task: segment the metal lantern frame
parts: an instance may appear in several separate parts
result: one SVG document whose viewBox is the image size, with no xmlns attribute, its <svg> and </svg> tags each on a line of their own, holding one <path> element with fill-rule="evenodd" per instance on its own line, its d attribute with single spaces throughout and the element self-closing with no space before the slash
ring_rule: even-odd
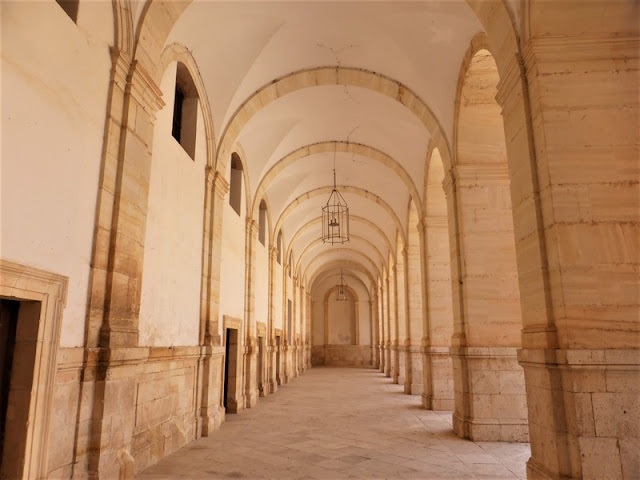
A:
<svg viewBox="0 0 640 480">
<path fill-rule="evenodd" d="M 334 168 L 333 172 L 334 182 L 334 187 L 326 204 L 322 209 L 322 222 L 323 228 L 322 237 L 323 243 L 336 244 L 341 244 L 349 242 L 349 208 L 346 202 L 342 196 L 338 191 L 336 185 L 336 174 Z"/>
<path fill-rule="evenodd" d="M 342 273 L 342 269 L 341 268 L 340 274 L 340 278 L 337 284 L 336 285 L 336 301 L 347 301 L 348 299 L 346 289 L 347 291 L 347 285 L 345 281 Z"/>
</svg>

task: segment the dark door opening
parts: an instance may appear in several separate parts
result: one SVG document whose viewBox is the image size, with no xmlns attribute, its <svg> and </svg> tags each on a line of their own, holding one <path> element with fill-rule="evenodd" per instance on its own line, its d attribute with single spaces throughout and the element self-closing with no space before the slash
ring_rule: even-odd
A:
<svg viewBox="0 0 640 480">
<path fill-rule="evenodd" d="M 237 329 L 232 329 L 228 328 L 226 331 L 225 354 L 225 368 L 224 377 L 223 404 L 227 413 L 237 413 L 236 387 L 237 381 L 237 364 L 238 336 Z"/>
<path fill-rule="evenodd" d="M 264 366 L 263 362 L 264 342 L 264 337 L 259 336 L 258 339 L 258 348 L 257 371 L 257 383 L 259 392 L 259 396 L 265 396 L 264 385 Z"/>
<path fill-rule="evenodd" d="M 282 384 L 281 380 L 280 367 L 280 352 L 281 338 L 278 334 L 278 336 L 276 336 L 276 381 L 278 385 Z"/>
<path fill-rule="evenodd" d="M 18 314 L 20 303 L 17 301 L 2 299 L 0 301 L 0 455 L 2 454 L 4 445 L 7 408 L 8 406 L 13 356 L 16 337 Z"/>
</svg>

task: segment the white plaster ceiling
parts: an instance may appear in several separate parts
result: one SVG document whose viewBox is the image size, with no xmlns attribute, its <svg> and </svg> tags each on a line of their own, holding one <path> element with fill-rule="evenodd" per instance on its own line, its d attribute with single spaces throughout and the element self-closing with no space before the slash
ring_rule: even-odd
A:
<svg viewBox="0 0 640 480">
<path fill-rule="evenodd" d="M 252 203 L 257 194 L 266 197 L 274 230 L 281 227 L 286 240 L 292 242 L 294 257 L 306 252 L 300 262 L 307 281 L 325 267 L 332 272 L 338 263 L 360 265 L 375 277 L 390 254 L 395 255 L 397 232 L 407 230 L 407 207 L 412 190 L 418 197 L 418 206 L 422 208 L 426 155 L 432 134 L 412 112 L 395 99 L 364 87 L 339 85 L 301 88 L 271 101 L 250 117 L 236 138 L 236 150 L 242 153 Z M 167 45 L 178 41 L 192 52 L 210 100 L 217 144 L 238 109 L 261 88 L 294 72 L 321 67 L 360 68 L 386 76 L 413 91 L 434 114 L 450 146 L 452 140 L 455 94 L 461 62 L 473 36 L 483 29 L 465 0 L 385 1 L 318 1 L 258 2 L 197 0 L 186 9 L 167 38 Z M 349 205 L 351 214 L 373 224 L 352 222 L 351 228 L 356 238 L 344 247 L 313 244 L 320 237 L 320 225 L 298 232 L 306 223 L 317 221 L 332 185 L 333 151 L 316 152 L 288 163 L 279 171 L 279 162 L 297 149 L 324 142 L 348 142 L 374 148 L 381 158 L 339 149 L 335 156 L 338 187 Z"/>
</svg>

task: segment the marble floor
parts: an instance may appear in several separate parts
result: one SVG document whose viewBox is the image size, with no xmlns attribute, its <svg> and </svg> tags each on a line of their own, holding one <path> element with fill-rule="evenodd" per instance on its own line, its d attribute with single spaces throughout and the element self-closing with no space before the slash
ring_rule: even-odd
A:
<svg viewBox="0 0 640 480">
<path fill-rule="evenodd" d="M 234 415 L 227 415 L 227 420 L 213 436 L 201 439 L 185 447 L 138 475 L 139 480 L 163 479 L 393 479 L 526 479 L 525 464 L 531 453 L 528 444 L 463 441 L 452 433 L 451 412 L 434 412 L 420 408 L 420 397 L 402 394 L 402 389 L 376 370 L 341 368 L 312 368 L 279 389 L 276 393 L 260 399 L 256 407 Z"/>
</svg>

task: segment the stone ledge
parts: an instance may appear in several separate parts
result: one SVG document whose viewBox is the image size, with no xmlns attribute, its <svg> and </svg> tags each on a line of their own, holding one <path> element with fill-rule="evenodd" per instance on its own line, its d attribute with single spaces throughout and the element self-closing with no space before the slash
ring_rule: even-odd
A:
<svg viewBox="0 0 640 480">
<path fill-rule="evenodd" d="M 569 366 L 640 366 L 640 350 L 632 349 L 617 350 L 609 349 L 559 349 L 555 350 L 547 349 L 518 349 L 518 360 L 520 364 L 531 364 Z"/>
<path fill-rule="evenodd" d="M 469 347 L 453 346 L 448 350 L 452 356 L 458 356 L 486 358 L 503 357 L 516 357 L 519 350 L 515 347 Z"/>
</svg>

